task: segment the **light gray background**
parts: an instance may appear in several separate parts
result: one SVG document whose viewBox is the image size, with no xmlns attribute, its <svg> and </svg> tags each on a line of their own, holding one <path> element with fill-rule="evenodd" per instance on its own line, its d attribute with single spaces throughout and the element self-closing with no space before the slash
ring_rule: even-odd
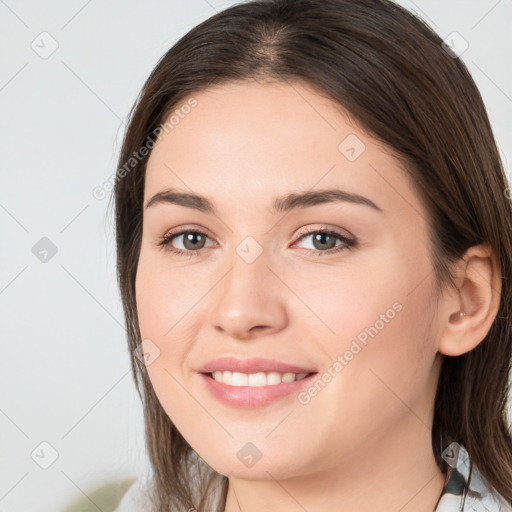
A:
<svg viewBox="0 0 512 512">
<path fill-rule="evenodd" d="M 113 224 L 106 200 L 94 199 L 92 189 L 103 184 L 115 171 L 126 116 L 149 72 L 171 44 L 196 24 L 226 6 L 236 3 L 211 0 L 123 1 L 78 0 L 45 2 L 0 0 L 0 75 L 1 177 L 0 200 L 1 257 L 0 290 L 1 328 L 0 390 L 0 512 L 61 511 L 67 503 L 109 480 L 136 477 L 146 466 L 140 405 L 131 378 L 121 305 L 116 285 Z M 512 31 L 512 0 L 419 0 L 400 2 L 426 19 L 443 38 L 456 30 L 470 45 L 462 55 L 483 94 L 509 177 L 512 154 Z M 50 238 L 58 252 L 44 264 L 31 250 L 42 237 Z M 50 50 L 53 37 L 59 48 L 44 59 L 30 45 L 42 52 Z M 59 456 L 46 470 L 38 464 L 50 463 L 53 451 L 44 442 L 48 442 Z"/>
</svg>

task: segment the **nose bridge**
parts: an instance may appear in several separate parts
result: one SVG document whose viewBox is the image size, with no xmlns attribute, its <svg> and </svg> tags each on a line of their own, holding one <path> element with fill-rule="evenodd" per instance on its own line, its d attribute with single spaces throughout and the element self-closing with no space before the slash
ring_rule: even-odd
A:
<svg viewBox="0 0 512 512">
<path fill-rule="evenodd" d="M 219 283 L 212 313 L 212 323 L 216 328 L 224 331 L 234 337 L 246 337 L 254 327 L 268 330 L 281 329 L 286 320 L 286 315 L 280 295 L 282 291 L 275 277 L 268 267 L 270 262 L 267 251 L 252 237 L 247 237 L 235 248 L 235 252 L 230 260 L 230 268 Z M 276 281 L 272 286 L 271 281 Z"/>
</svg>

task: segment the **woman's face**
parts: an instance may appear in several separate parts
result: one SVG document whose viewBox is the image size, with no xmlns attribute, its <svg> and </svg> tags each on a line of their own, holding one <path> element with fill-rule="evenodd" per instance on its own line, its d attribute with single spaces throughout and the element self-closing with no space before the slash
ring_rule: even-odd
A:
<svg viewBox="0 0 512 512">
<path fill-rule="evenodd" d="M 143 233 L 136 283 L 138 316 L 150 380 L 166 413 L 195 451 L 219 473 L 249 479 L 268 480 L 357 467 L 399 449 L 430 446 L 431 411 L 439 372 L 434 281 L 429 249 L 425 209 L 410 185 L 399 161 L 355 124 L 335 104 L 303 84 L 255 83 L 226 84 L 194 95 L 187 108 L 180 108 L 149 156 L 145 181 Z M 298 368 L 279 367 L 263 362 L 263 366 L 204 366 L 220 357 L 244 361 L 261 358 Z M 295 382 L 281 382 L 283 373 L 317 373 Z M 217 368 L 225 382 L 216 382 L 206 372 Z M 230 367 L 237 375 L 222 372 Z M 167 245 L 159 244 L 167 235 Z"/>
</svg>

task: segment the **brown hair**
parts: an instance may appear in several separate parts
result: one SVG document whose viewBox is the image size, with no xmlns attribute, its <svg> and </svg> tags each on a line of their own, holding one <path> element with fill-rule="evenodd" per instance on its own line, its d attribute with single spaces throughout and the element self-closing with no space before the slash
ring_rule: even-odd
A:
<svg viewBox="0 0 512 512">
<path fill-rule="evenodd" d="M 438 285 L 453 285 L 452 266 L 472 246 L 486 241 L 494 252 L 502 278 L 501 301 L 497 315 L 485 339 L 472 350 L 458 357 L 444 357 L 436 396 L 432 432 L 432 448 L 438 465 L 445 474 L 448 466 L 440 454 L 452 441 L 463 445 L 480 472 L 505 499 L 512 502 L 512 439 L 505 412 L 512 355 L 512 209 L 507 193 L 507 182 L 482 97 L 464 63 L 443 48 L 441 38 L 412 13 L 388 0 L 257 0 L 236 4 L 207 19 L 188 32 L 159 60 L 132 108 L 119 159 L 119 169 L 155 135 L 173 110 L 190 96 L 213 85 L 242 80 L 264 79 L 305 82 L 346 109 L 372 136 L 386 144 L 405 164 L 409 177 L 427 207 L 433 265 Z M 144 365 L 133 353 L 141 342 L 135 298 L 135 280 L 141 241 L 146 156 L 133 162 L 129 171 L 116 176 L 115 195 L 118 278 L 125 314 L 133 374 L 144 409 L 147 446 L 153 472 L 157 510 L 206 510 L 208 493 L 218 484 L 222 492 L 216 506 L 224 511 L 228 479 L 205 464 L 181 435 L 158 402 Z"/>
</svg>

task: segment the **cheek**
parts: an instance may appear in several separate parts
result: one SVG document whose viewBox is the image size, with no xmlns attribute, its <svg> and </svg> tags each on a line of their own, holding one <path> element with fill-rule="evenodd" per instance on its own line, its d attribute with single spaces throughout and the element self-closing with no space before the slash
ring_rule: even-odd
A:
<svg viewBox="0 0 512 512">
<path fill-rule="evenodd" d="M 158 267 L 154 261 L 148 261 L 141 252 L 136 281 L 137 314 L 140 332 L 144 347 L 148 347 L 152 355 L 150 364 L 145 364 L 148 374 L 157 396 L 169 415 L 172 411 L 173 404 L 179 402 L 170 397 L 179 398 L 180 388 L 178 382 L 182 381 L 181 373 L 188 349 L 187 339 L 191 339 L 184 332 L 190 317 L 188 301 L 179 281 L 170 278 L 169 272 Z"/>
<path fill-rule="evenodd" d="M 435 298 L 432 286 L 433 276 L 429 262 L 424 254 L 419 254 L 411 265 L 411 250 L 404 251 L 391 257 L 376 258 L 372 267 L 366 267 L 364 272 L 345 272 L 338 277 L 333 273 L 330 279 L 324 279 L 315 286 L 313 282 L 301 281 L 301 288 L 297 291 L 307 298 L 308 307 L 316 314 L 311 316 L 310 326 L 319 325 L 313 332 L 318 332 L 316 339 L 317 346 L 328 355 L 331 362 L 330 371 L 336 375 L 331 390 L 334 394 L 327 400 L 337 401 L 340 396 L 349 410 L 358 411 L 363 419 L 381 409 L 389 407 L 388 400 L 394 401 L 397 407 L 403 407 L 393 392 L 407 403 L 414 402 L 426 388 L 435 355 L 435 338 L 430 315 Z M 334 367 L 335 361 L 342 362 Z M 299 322 L 305 322 L 303 315 Z M 347 390 L 357 390 L 349 394 Z"/>
<path fill-rule="evenodd" d="M 184 381 L 184 367 L 190 347 L 188 340 L 194 339 L 189 329 L 193 313 L 192 307 L 193 301 L 189 288 L 184 289 L 185 282 L 180 282 L 179 273 L 166 271 L 154 263 L 144 259 L 141 254 L 136 282 L 137 313 L 141 337 L 153 353 L 150 364 L 145 365 L 151 384 L 158 399 L 168 417 L 172 418 L 173 423 L 180 432 L 187 433 L 194 430 L 193 424 L 201 420 L 201 411 L 193 407 L 190 392 L 187 391 L 188 383 Z"/>
<path fill-rule="evenodd" d="M 173 347 L 172 339 L 187 326 L 190 317 L 193 317 L 194 307 L 203 293 L 202 289 L 198 288 L 199 283 L 194 282 L 194 276 L 193 272 L 178 268 L 172 270 L 162 265 L 163 258 L 146 255 L 143 249 L 140 257 L 135 286 L 139 325 L 142 337 L 159 339 L 165 341 L 166 349 Z M 181 339 L 187 339 L 181 335 Z"/>
<path fill-rule="evenodd" d="M 167 371 L 177 375 L 187 372 L 187 357 L 199 330 L 203 325 L 204 306 L 207 302 L 207 293 L 217 278 L 215 274 L 210 280 L 201 277 L 196 269 L 184 262 L 181 267 L 175 265 L 171 267 L 168 259 L 158 254 L 154 254 L 142 247 L 135 283 L 138 322 L 142 339 L 149 339 L 159 348 L 160 356 L 148 369 L 149 377 L 157 376 L 158 371 L 163 372 Z"/>
<path fill-rule="evenodd" d="M 384 248 L 374 251 L 368 256 L 364 255 L 355 257 L 345 265 L 314 273 L 297 270 L 296 275 L 301 275 L 300 279 L 294 278 L 294 291 L 299 298 L 303 298 L 306 306 L 301 308 L 299 317 L 294 320 L 298 323 L 308 323 L 312 327 L 318 324 L 318 342 L 334 350 L 343 347 L 358 335 L 362 342 L 370 336 L 369 332 L 389 330 L 388 325 L 401 315 L 396 311 L 412 303 L 413 296 L 407 295 L 417 283 L 412 272 L 407 273 L 400 254 Z"/>
<path fill-rule="evenodd" d="M 333 439 L 333 431 L 340 435 L 328 446 L 318 446 L 319 459 L 317 464 L 322 464 L 322 457 L 335 463 L 335 458 L 349 446 L 357 447 L 366 441 L 381 441 L 396 432 L 396 426 L 406 421 L 421 426 L 416 416 L 425 418 L 425 404 L 429 399 L 432 367 L 435 351 L 428 339 L 429 329 L 428 320 L 422 312 L 431 298 L 426 285 L 407 296 L 408 291 L 397 289 L 366 303 L 366 309 L 358 309 L 350 300 L 338 310 L 338 314 L 330 317 L 331 325 L 337 336 L 327 334 L 317 343 L 330 357 L 331 365 L 323 369 L 328 375 L 324 380 L 326 384 L 318 383 L 318 389 L 306 390 L 307 394 L 301 396 L 301 411 L 306 423 L 318 433 L 317 438 Z M 323 422 L 317 422 L 314 418 L 323 418 Z"/>
</svg>

